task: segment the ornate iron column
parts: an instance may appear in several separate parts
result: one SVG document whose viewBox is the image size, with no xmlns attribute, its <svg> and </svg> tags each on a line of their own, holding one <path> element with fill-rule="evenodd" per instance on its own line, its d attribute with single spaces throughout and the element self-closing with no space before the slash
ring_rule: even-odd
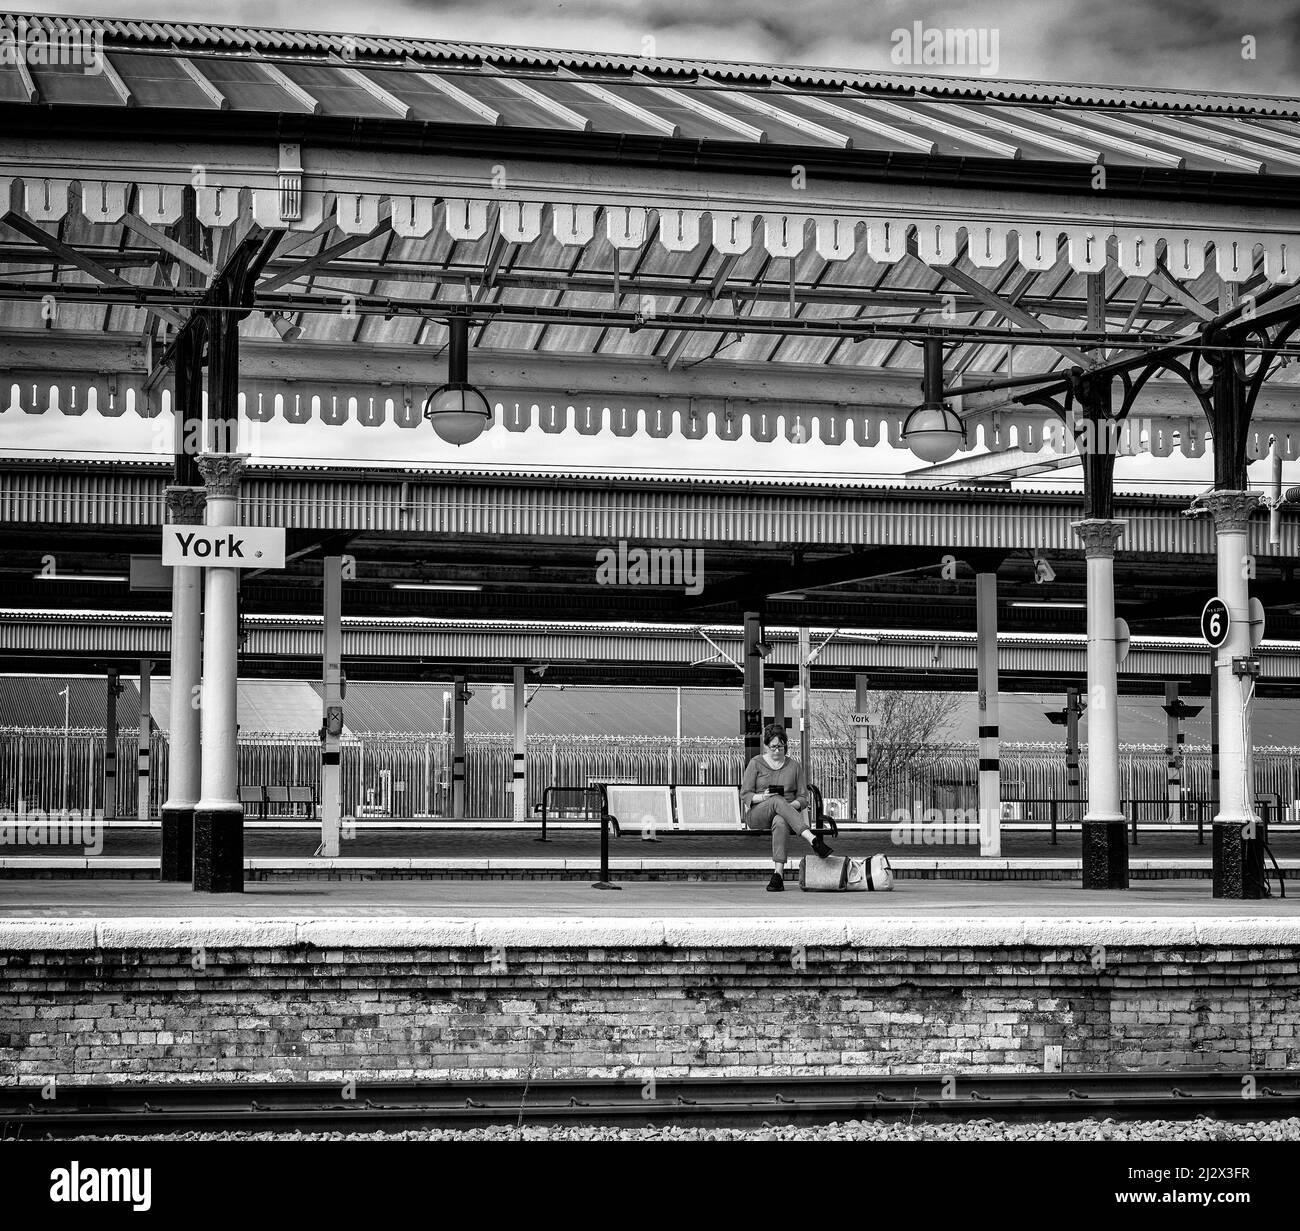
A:
<svg viewBox="0 0 1300 1231">
<path fill-rule="evenodd" d="M 1128 854 L 1119 783 L 1119 743 L 1114 571 L 1114 553 L 1126 523 L 1113 517 L 1113 476 L 1121 429 L 1143 385 L 1160 367 L 1150 363 L 1135 378 L 1127 372 L 1087 372 L 1077 367 L 1069 373 L 1068 386 L 1057 395 L 1043 391 L 1020 400 L 1048 406 L 1060 417 L 1075 439 L 1083 470 L 1085 517 L 1072 525 L 1084 544 L 1087 573 L 1088 796 L 1089 804 L 1083 819 L 1082 881 L 1084 889 L 1119 889 L 1128 887 Z M 1112 380 L 1121 380 L 1124 394 L 1118 408 L 1113 407 Z"/>
<path fill-rule="evenodd" d="M 195 567 L 177 567 L 173 569 L 170 662 L 170 727 L 168 765 L 168 795 L 161 811 L 162 850 L 161 880 L 191 882 L 193 873 L 194 810 L 200 796 L 200 711 L 197 692 L 201 679 L 201 634 L 202 570 Z M 199 525 L 203 523 L 206 491 L 197 487 L 167 487 L 165 494 L 168 524 Z"/>
<path fill-rule="evenodd" d="M 1264 897 L 1261 841 L 1266 838 L 1265 825 L 1255 814 L 1253 764 L 1250 725 L 1255 676 L 1246 673 L 1254 655 L 1251 647 L 1247 556 L 1249 516 L 1262 500 L 1259 492 L 1217 490 L 1201 497 L 1198 503 L 1215 517 L 1218 595 L 1227 606 L 1231 621 L 1226 642 L 1214 653 L 1213 668 L 1218 687 L 1219 805 L 1212 825 L 1213 897 L 1248 899 Z"/>
<path fill-rule="evenodd" d="M 1083 850 L 1082 881 L 1084 889 L 1126 889 L 1128 885 L 1128 856 L 1124 819 L 1120 804 L 1117 672 L 1115 634 L 1113 558 L 1126 522 L 1107 518 L 1088 518 L 1072 524 L 1085 546 L 1087 572 L 1087 666 L 1089 697 L 1088 778 L 1088 808 L 1083 819 Z"/>
<path fill-rule="evenodd" d="M 202 659 L 203 671 L 201 717 L 202 760 L 201 795 L 195 808 L 194 837 L 194 890 L 204 892 L 243 892 L 243 808 L 238 799 L 237 702 L 239 569 L 213 566 L 205 568 L 205 622 Z M 207 526 L 238 525 L 238 486 L 247 457 L 238 454 L 204 453 L 196 461 L 207 485 Z"/>
<path fill-rule="evenodd" d="M 1213 897 L 1256 899 L 1264 896 L 1263 850 L 1267 827 L 1255 814 L 1250 725 L 1257 662 L 1251 647 L 1248 581 L 1252 571 L 1248 529 L 1249 518 L 1263 497 L 1248 489 L 1249 429 L 1254 405 L 1283 344 L 1300 326 L 1293 307 L 1231 328 L 1206 330 L 1203 347 L 1185 364 L 1169 363 L 1199 399 L 1210 425 L 1214 443 L 1214 491 L 1198 497 L 1193 508 L 1210 512 L 1215 521 L 1217 594 L 1227 606 L 1231 621 L 1226 642 L 1212 656 L 1212 713 L 1215 719 L 1218 801 L 1212 829 Z M 1244 355 L 1231 349 L 1233 342 L 1250 341 L 1262 347 L 1255 369 L 1248 373 Z"/>
</svg>

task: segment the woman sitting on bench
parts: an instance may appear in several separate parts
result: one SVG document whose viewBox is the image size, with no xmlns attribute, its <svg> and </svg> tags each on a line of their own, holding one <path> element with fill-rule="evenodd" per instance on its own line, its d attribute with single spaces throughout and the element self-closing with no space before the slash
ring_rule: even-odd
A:
<svg viewBox="0 0 1300 1231">
<path fill-rule="evenodd" d="M 787 738 L 785 730 L 776 724 L 769 724 L 762 733 L 765 752 L 753 758 L 745 769 L 740 790 L 744 824 L 747 828 L 756 830 L 770 827 L 772 835 L 772 854 L 775 870 L 767 886 L 768 891 L 782 891 L 787 838 L 788 834 L 799 834 L 810 843 L 815 854 L 823 858 L 832 853 L 820 835 L 814 835 L 806 818 L 809 800 L 805 771 L 798 761 L 787 757 Z"/>
</svg>

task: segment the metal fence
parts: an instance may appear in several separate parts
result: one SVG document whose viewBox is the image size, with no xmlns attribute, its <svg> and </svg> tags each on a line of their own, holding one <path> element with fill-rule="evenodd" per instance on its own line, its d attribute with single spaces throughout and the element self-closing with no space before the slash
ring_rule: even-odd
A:
<svg viewBox="0 0 1300 1231">
<path fill-rule="evenodd" d="M 625 780 L 651 784 L 738 784 L 744 767 L 744 742 L 738 738 L 689 738 L 598 736 L 533 736 L 527 740 L 528 811 L 540 804 L 545 786 L 586 786 L 592 779 Z M 362 734 L 342 744 L 341 775 L 344 814 L 407 818 L 449 815 L 451 790 L 451 746 L 448 734 L 408 735 Z M 0 728 L 0 808 L 104 808 L 104 736 L 102 731 Z M 976 807 L 979 760 L 975 744 L 954 746 L 926 755 L 924 767 L 900 780 L 872 784 L 870 819 L 889 820 L 895 809 Z M 311 736 L 242 734 L 239 744 L 241 782 L 246 785 L 318 785 L 320 744 Z M 511 815 L 512 736 L 471 734 L 466 737 L 466 815 L 504 818 Z M 1002 797 L 1005 802 L 1065 799 L 1068 793 L 1064 752 L 1058 745 L 1002 745 Z M 1162 746 L 1136 746 L 1121 752 L 1121 792 L 1124 799 L 1158 800 L 1166 795 L 1166 755 Z M 840 801 L 849 814 L 854 810 L 854 751 L 846 745 L 814 743 L 810 776 L 828 800 Z M 1300 748 L 1256 748 L 1255 793 L 1291 806 L 1300 794 L 1297 766 Z M 136 733 L 123 731 L 117 743 L 116 816 L 137 815 Z M 1200 798 L 1209 797 L 1210 749 L 1186 748 L 1182 773 L 1184 794 Z M 157 732 L 151 742 L 150 814 L 156 816 L 166 796 L 167 740 Z M 1080 775 L 1086 797 L 1087 753 L 1081 755 Z"/>
</svg>

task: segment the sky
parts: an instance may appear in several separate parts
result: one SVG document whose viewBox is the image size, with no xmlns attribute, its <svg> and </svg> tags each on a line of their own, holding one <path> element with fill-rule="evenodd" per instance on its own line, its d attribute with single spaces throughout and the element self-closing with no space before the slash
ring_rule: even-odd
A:
<svg viewBox="0 0 1300 1231">
<path fill-rule="evenodd" d="M 120 0 L 35 2 L 14 11 L 188 20 L 359 33 L 406 35 L 556 48 L 687 57 L 705 54 L 715 58 L 863 69 L 891 69 L 892 33 L 921 21 L 925 27 L 984 29 L 997 34 L 998 63 L 993 75 L 1051 82 L 1087 82 L 1296 94 L 1300 67 L 1300 7 L 1291 0 L 1254 0 L 1230 4 L 1200 0 L 1008 0 L 982 4 L 945 3 L 940 0 L 608 0 L 478 0 L 444 3 L 433 0 L 374 0 L 362 6 L 351 0 Z M 1254 37 L 1254 58 L 1244 58 L 1242 38 Z"/>
<path fill-rule="evenodd" d="M 1081 82 L 1300 95 L 1300 6 L 1293 0 L 1260 0 L 1230 5 L 1189 0 L 1003 0 L 985 4 L 944 3 L 937 0 L 670 0 L 374 0 L 364 6 L 342 0 L 116 0 L 35 0 L 12 11 L 196 21 L 423 37 L 659 56 L 698 56 L 844 68 L 944 72 L 944 66 L 897 64 L 898 31 L 921 26 L 984 31 L 988 76 L 1055 82 Z M 430 439 L 430 433 L 350 427 L 330 430 L 311 455 L 334 461 L 368 460 L 521 467 L 558 461 L 577 469 L 653 469 L 674 464 L 673 447 L 644 439 L 552 438 L 494 430 L 460 451 Z M 871 477 L 902 473 L 919 465 L 908 452 L 887 448 L 844 450 L 808 441 L 794 458 L 783 443 L 707 443 L 692 451 L 692 466 L 734 474 L 803 472 Z M 103 447 L 92 414 L 78 426 L 64 419 L 0 414 L 0 451 L 6 454 L 53 451 L 69 456 Z M 1209 457 L 1121 461 L 1117 475 L 1147 485 L 1157 477 L 1175 490 L 1208 486 L 1212 466 Z M 156 424 L 117 420 L 112 447 L 123 452 L 171 453 Z M 302 455 L 302 430 L 272 423 L 250 444 L 265 457 Z M 1078 470 L 1033 485 L 1073 482 Z M 1300 482 L 1299 464 L 1287 466 L 1286 482 Z M 1251 473 L 1261 483 L 1266 462 Z"/>
</svg>

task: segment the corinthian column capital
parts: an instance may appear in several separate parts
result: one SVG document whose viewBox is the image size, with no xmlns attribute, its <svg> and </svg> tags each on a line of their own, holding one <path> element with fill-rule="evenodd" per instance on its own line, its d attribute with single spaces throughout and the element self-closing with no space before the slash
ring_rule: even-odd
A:
<svg viewBox="0 0 1300 1231">
<path fill-rule="evenodd" d="M 182 525 L 198 525 L 203 523 L 206 500 L 206 489 L 197 487 L 167 486 L 164 492 L 168 523 Z"/>
<path fill-rule="evenodd" d="M 215 453 L 201 453 L 196 458 L 196 463 L 206 485 L 208 498 L 233 497 L 237 495 L 240 479 L 249 455 L 245 454 Z"/>
<path fill-rule="evenodd" d="M 1091 558 L 1098 557 L 1113 558 L 1117 544 L 1127 524 L 1124 519 L 1106 519 L 1097 518 L 1081 520 L 1071 523 L 1072 528 L 1084 543 L 1086 557 Z"/>
<path fill-rule="evenodd" d="M 1210 511 L 1214 518 L 1217 533 L 1245 533 L 1252 512 L 1262 500 L 1262 494 L 1256 491 L 1216 490 L 1201 496 L 1199 500 L 1200 506 Z"/>
</svg>

